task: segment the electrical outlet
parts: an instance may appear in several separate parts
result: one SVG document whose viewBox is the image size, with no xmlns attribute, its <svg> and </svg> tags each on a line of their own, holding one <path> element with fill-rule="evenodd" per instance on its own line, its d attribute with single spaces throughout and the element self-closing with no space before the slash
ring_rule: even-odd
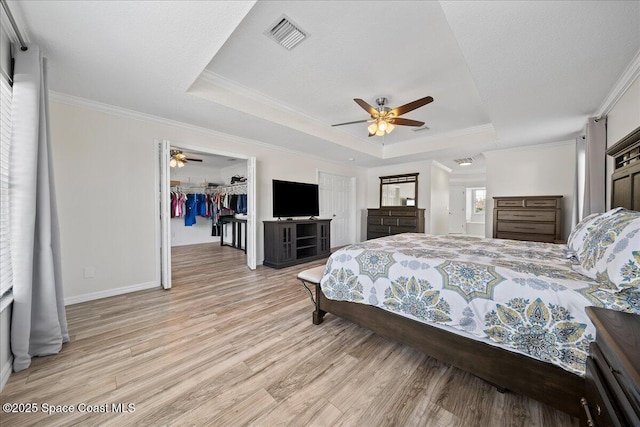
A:
<svg viewBox="0 0 640 427">
<path fill-rule="evenodd" d="M 95 267 L 91 266 L 87 266 L 89 267 L 84 267 L 83 272 L 85 280 L 87 278 L 93 278 L 95 275 Z"/>
</svg>

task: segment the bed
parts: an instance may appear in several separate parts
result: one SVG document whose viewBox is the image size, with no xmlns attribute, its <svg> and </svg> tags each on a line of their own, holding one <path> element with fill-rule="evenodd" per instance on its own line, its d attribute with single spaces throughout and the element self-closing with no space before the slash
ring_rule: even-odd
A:
<svg viewBox="0 0 640 427">
<path fill-rule="evenodd" d="M 406 344 L 477 376 L 494 385 L 501 391 L 509 390 L 529 396 L 577 417 L 581 412 L 580 399 L 584 391 L 584 367 L 590 343 L 595 337 L 595 330 L 583 309 L 588 306 L 596 306 L 640 314 L 640 212 L 629 210 L 640 206 L 640 189 L 624 189 L 629 198 L 621 198 L 614 185 L 613 199 L 618 207 L 605 213 L 590 215 L 574 228 L 566 245 L 468 237 L 438 236 L 408 233 L 376 239 L 344 248 L 332 254 L 327 263 L 320 283 L 316 284 L 316 307 L 313 318 L 314 324 L 321 324 L 325 313 L 331 313 L 385 336 Z M 640 161 L 625 162 L 613 175 L 619 183 L 622 174 L 638 175 L 640 168 Z M 640 132 L 635 131 L 635 142 L 621 141 L 628 150 L 640 144 Z"/>
</svg>

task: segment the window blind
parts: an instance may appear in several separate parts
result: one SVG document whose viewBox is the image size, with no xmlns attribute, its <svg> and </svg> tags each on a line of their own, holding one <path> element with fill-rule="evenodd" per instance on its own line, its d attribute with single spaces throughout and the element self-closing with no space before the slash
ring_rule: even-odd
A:
<svg viewBox="0 0 640 427">
<path fill-rule="evenodd" d="M 12 276 L 10 241 L 9 177 L 10 144 L 12 124 L 11 115 L 12 89 L 9 84 L 4 78 L 0 78 L 0 297 L 12 289 Z"/>
</svg>

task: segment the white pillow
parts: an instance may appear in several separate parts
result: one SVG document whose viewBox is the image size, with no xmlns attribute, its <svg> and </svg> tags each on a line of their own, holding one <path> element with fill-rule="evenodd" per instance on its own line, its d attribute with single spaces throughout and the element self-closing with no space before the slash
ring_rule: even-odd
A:
<svg viewBox="0 0 640 427">
<path fill-rule="evenodd" d="M 574 227 L 569 236 L 567 242 L 567 246 L 568 250 L 574 253 L 578 252 L 581 248 L 586 236 L 588 232 L 588 227 L 602 215 L 601 213 L 594 213 L 584 218 Z"/>
<path fill-rule="evenodd" d="M 612 215 L 602 216 L 588 227 L 588 232 L 581 249 L 576 253 L 584 274 L 599 281 L 607 280 L 621 290 L 633 287 L 640 287 L 640 212 L 623 209 L 618 209 Z"/>
</svg>

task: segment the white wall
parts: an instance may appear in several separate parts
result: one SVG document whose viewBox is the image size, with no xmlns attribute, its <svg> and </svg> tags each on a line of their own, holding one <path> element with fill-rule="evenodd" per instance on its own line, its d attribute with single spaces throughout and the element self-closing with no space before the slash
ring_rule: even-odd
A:
<svg viewBox="0 0 640 427">
<path fill-rule="evenodd" d="M 74 301 L 103 296 L 113 292 L 124 292 L 158 284 L 156 257 L 158 246 L 156 240 L 155 195 L 157 191 L 154 177 L 157 160 L 154 149 L 154 139 L 166 139 L 176 146 L 186 145 L 224 152 L 257 157 L 257 259 L 259 263 L 263 260 L 263 229 L 261 221 L 272 218 L 271 180 L 275 178 L 317 183 L 317 169 L 343 175 L 356 177 L 357 208 L 362 209 L 366 202 L 366 172 L 345 161 L 344 165 L 319 160 L 299 154 L 185 125 L 157 120 L 140 115 L 130 116 L 125 111 L 97 104 L 95 109 L 74 105 L 74 101 L 58 96 L 51 104 L 51 133 L 61 232 L 63 282 L 66 300 Z M 94 267 L 95 277 L 84 278 L 84 267 Z"/>
<path fill-rule="evenodd" d="M 180 185 L 187 187 L 192 186 L 197 187 L 209 183 L 223 184 L 224 182 L 221 175 L 222 169 L 214 166 L 208 166 L 195 162 L 188 162 L 181 168 L 178 167 L 170 168 L 170 180 L 180 181 Z M 245 172 L 246 170 L 246 162 L 244 162 L 245 166 Z"/>
<path fill-rule="evenodd" d="M 610 147 L 632 131 L 640 125 L 640 77 L 637 77 L 632 84 L 613 107 L 607 115 L 607 146 Z"/>
<path fill-rule="evenodd" d="M 233 165 L 221 169 L 220 174 L 222 184 L 223 183 L 226 185 L 230 185 L 232 176 L 238 176 L 247 177 L 247 162 L 243 160 L 237 160 Z"/>
<path fill-rule="evenodd" d="M 487 152 L 483 153 L 486 158 L 486 178 L 487 202 L 485 235 L 490 238 L 493 233 L 493 197 L 502 196 L 563 195 L 563 238 L 567 238 L 572 226 L 572 213 L 574 202 L 575 173 L 576 164 L 575 141 L 567 141 L 553 144 L 548 144 Z"/>
<path fill-rule="evenodd" d="M 450 171 L 446 169 L 436 162 L 433 161 L 431 171 L 431 198 L 430 205 L 431 209 L 430 222 L 430 233 L 435 234 L 444 235 L 448 234 L 449 224 L 449 183 Z"/>
</svg>

